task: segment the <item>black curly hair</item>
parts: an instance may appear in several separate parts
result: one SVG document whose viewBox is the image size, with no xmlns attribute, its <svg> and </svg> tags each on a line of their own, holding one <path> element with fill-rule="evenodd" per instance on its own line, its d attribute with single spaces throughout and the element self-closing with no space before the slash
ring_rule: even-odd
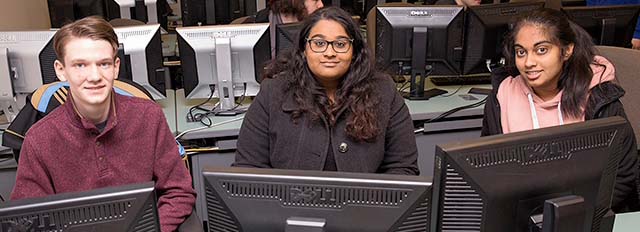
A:
<svg viewBox="0 0 640 232">
<path fill-rule="evenodd" d="M 375 83 L 382 78 L 389 77 L 382 73 L 376 71 L 368 48 L 359 30 L 359 26 L 348 13 L 338 7 L 328 7 L 317 10 L 305 20 L 292 50 L 280 56 L 269 65 L 265 74 L 264 78 L 282 78 L 287 80 L 289 86 L 283 91 L 290 91 L 300 108 L 292 113 L 292 118 L 294 122 L 304 114 L 309 114 L 314 121 L 321 121 L 324 117 L 332 126 L 337 122 L 336 114 L 344 108 L 348 113 L 345 131 L 348 136 L 356 141 L 373 141 L 380 132 L 380 126 L 377 119 L 378 114 L 376 108 L 380 101 L 374 92 Z M 324 87 L 318 82 L 309 69 L 304 52 L 307 44 L 307 38 L 311 30 L 319 20 L 332 20 L 343 26 L 349 37 L 353 39 L 352 43 L 353 55 L 349 70 L 340 80 L 333 103 L 329 100 Z"/>
</svg>

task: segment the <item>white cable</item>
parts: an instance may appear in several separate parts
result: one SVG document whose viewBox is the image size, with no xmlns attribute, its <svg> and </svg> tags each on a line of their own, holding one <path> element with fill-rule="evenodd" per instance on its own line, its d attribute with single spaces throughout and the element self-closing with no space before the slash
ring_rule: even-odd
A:
<svg viewBox="0 0 640 232">
<path fill-rule="evenodd" d="M 490 72 L 492 72 L 492 70 L 490 66 L 491 65 L 491 61 L 490 59 L 486 59 L 485 61 L 487 70 Z"/>
</svg>

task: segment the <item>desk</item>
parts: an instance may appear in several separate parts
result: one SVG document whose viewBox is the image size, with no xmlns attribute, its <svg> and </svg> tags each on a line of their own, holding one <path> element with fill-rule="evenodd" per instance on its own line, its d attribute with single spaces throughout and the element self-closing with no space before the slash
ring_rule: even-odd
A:
<svg viewBox="0 0 640 232">
<path fill-rule="evenodd" d="M 17 163 L 13 157 L 10 149 L 6 147 L 0 145 L 0 195 L 4 200 L 8 200 L 9 197 L 14 185 L 15 185 L 15 180 L 17 168 Z M 0 128 L 5 129 L 9 124 L 1 124 Z M 0 144 L 2 144 L 2 136 L 3 132 L 0 132 Z"/>
<path fill-rule="evenodd" d="M 161 100 L 157 100 L 156 102 L 161 106 L 172 134 L 176 135 L 177 130 L 176 115 L 176 99 L 175 94 L 176 96 L 175 90 L 170 89 L 166 89 L 166 98 Z"/>
<path fill-rule="evenodd" d="M 482 124 L 483 106 L 462 110 L 451 115 L 445 121 L 424 123 L 428 120 L 434 118 L 447 111 L 454 108 L 479 102 L 485 97 L 481 95 L 470 95 L 466 93 L 473 87 L 490 88 L 490 85 L 472 85 L 468 86 L 442 86 L 437 88 L 448 90 L 449 94 L 438 96 L 425 101 L 405 101 L 415 125 L 425 128 L 424 133 L 415 134 L 415 138 L 418 145 L 418 164 L 422 175 L 429 176 L 433 175 L 433 162 L 435 154 L 435 144 L 444 143 L 462 139 L 479 137 Z M 213 141 L 211 145 L 217 147 L 218 151 L 210 153 L 202 153 L 191 156 L 191 172 L 195 189 L 199 196 L 205 196 L 201 171 L 204 166 L 229 166 L 234 160 L 237 138 L 242 122 L 238 120 L 227 124 L 187 133 L 182 136 L 181 140 L 191 140 L 207 138 Z M 179 133 L 204 126 L 198 122 L 186 122 L 187 114 L 190 107 L 201 103 L 204 99 L 190 100 L 185 99 L 184 89 L 176 90 L 177 129 Z M 196 201 L 196 210 L 200 218 L 207 221 L 205 216 L 206 208 L 204 197 L 199 197 Z M 228 117 L 210 117 L 213 124 L 240 118 L 244 115 Z M 434 88 L 430 83 L 426 88 Z"/>
<path fill-rule="evenodd" d="M 614 221 L 614 225 L 613 232 L 634 232 L 639 231 L 640 225 L 640 212 L 631 212 L 633 213 L 629 213 L 617 214 L 615 219 Z"/>
</svg>

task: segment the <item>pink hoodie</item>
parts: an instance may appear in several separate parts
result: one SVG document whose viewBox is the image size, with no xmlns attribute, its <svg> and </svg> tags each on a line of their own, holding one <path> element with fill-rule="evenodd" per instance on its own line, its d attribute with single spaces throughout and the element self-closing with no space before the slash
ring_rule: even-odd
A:
<svg viewBox="0 0 640 232">
<path fill-rule="evenodd" d="M 497 97 L 501 110 L 501 123 L 504 134 L 508 133 L 535 129 L 534 124 L 538 122 L 538 128 L 542 128 L 547 127 L 584 121 L 584 111 L 578 118 L 570 118 L 561 114 L 559 110 L 559 104 L 563 92 L 562 90 L 552 99 L 546 102 L 536 95 L 523 78 L 519 75 L 514 78 L 509 77 L 502 81 L 498 90 Z M 595 56 L 594 62 L 605 65 L 607 69 L 598 65 L 591 65 L 594 75 L 590 84 L 590 89 L 600 83 L 611 81 L 615 81 L 615 70 L 612 64 L 602 56 Z M 535 108 L 535 113 L 532 113 L 529 95 L 530 93 L 533 104 L 533 108 Z"/>
</svg>

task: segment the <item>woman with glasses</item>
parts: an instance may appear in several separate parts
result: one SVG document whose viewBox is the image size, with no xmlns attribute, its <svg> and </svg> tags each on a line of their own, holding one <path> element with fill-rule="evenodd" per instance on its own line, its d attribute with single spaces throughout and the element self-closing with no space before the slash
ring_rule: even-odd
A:
<svg viewBox="0 0 640 232">
<path fill-rule="evenodd" d="M 281 57 L 270 65 L 268 73 L 261 84 L 261 90 L 248 111 L 239 134 L 238 145 L 234 166 L 268 168 L 403 174 L 418 175 L 417 151 L 411 118 L 402 98 L 397 92 L 391 77 L 375 71 L 374 65 L 357 25 L 345 11 L 334 7 L 317 10 L 305 21 L 292 52 L 285 57 Z"/>
</svg>

